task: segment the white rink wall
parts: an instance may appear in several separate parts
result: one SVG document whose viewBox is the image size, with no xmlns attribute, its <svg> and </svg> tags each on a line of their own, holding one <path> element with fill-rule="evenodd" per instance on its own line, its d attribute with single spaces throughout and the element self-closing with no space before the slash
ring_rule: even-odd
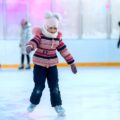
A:
<svg viewBox="0 0 120 120">
<path fill-rule="evenodd" d="M 76 40 L 72 39 L 74 40 L 64 40 L 69 50 L 73 55 L 76 61 L 76 62 L 80 63 L 97 62 L 120 62 L 120 47 L 119 49 L 116 47 L 117 43 L 118 40 L 104 40 L 106 39 L 100 40 L 101 39 L 97 40 Z M 19 41 L 15 40 L 8 40 L 10 41 L 1 40 L 0 43 L 0 64 L 19 64 L 20 62 L 20 56 Z M 61 57 L 59 53 L 58 52 L 59 62 L 61 63 L 65 63 L 64 59 Z M 32 58 L 32 54 L 33 54 L 32 52 L 31 56 Z"/>
</svg>

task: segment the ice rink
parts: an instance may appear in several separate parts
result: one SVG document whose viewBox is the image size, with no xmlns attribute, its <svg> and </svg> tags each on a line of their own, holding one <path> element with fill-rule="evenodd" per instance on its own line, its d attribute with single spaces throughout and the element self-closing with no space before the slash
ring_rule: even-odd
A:
<svg viewBox="0 0 120 120">
<path fill-rule="evenodd" d="M 80 68 L 79 67 L 78 72 L 75 76 L 70 70 L 70 68 L 59 68 L 59 82 L 63 103 L 63 107 L 65 108 L 66 112 L 66 116 L 64 117 L 57 116 L 56 112 L 54 110 L 51 106 L 50 103 L 49 90 L 47 84 L 45 89 L 40 103 L 37 107 L 33 113 L 28 113 L 26 109 L 28 107 L 29 103 L 29 98 L 33 88 L 34 83 L 33 85 L 32 76 L 33 78 L 32 70 L 21 70 L 21 71 L 13 69 L 11 70 L 9 69 L 5 70 L 1 69 L 0 72 L 0 120 L 120 120 L 120 68 L 103 68 L 97 67 L 91 68 L 83 67 L 85 68 Z"/>
</svg>

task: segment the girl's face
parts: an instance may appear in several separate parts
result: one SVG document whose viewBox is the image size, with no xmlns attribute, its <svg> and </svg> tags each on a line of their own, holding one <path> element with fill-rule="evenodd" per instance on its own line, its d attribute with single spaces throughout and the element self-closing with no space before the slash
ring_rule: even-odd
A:
<svg viewBox="0 0 120 120">
<path fill-rule="evenodd" d="M 49 27 L 47 30 L 48 32 L 53 34 L 57 32 L 57 28 L 55 27 Z"/>
</svg>

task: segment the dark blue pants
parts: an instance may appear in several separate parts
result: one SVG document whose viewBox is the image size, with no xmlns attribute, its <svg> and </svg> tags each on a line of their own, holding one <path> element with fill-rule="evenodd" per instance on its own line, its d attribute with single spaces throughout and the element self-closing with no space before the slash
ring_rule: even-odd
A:
<svg viewBox="0 0 120 120">
<path fill-rule="evenodd" d="M 50 90 L 50 94 L 51 104 L 53 107 L 57 105 L 61 105 L 62 104 L 61 97 L 59 89 L 58 80 L 58 73 L 57 66 L 50 67 L 48 68 L 37 65 L 35 65 L 34 68 L 33 72 L 34 76 L 34 80 L 35 84 L 33 91 L 31 95 L 30 100 L 31 103 L 36 105 L 39 104 L 41 96 L 42 96 L 42 93 L 45 87 L 45 82 L 47 77 L 47 82 Z"/>
</svg>

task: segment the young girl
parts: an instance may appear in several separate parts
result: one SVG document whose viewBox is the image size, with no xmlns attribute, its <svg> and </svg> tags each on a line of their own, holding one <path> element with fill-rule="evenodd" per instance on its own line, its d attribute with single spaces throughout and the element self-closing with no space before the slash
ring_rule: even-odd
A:
<svg viewBox="0 0 120 120">
<path fill-rule="evenodd" d="M 19 70 L 24 69 L 24 60 L 26 56 L 27 60 L 27 64 L 26 69 L 30 69 L 30 58 L 29 54 L 26 53 L 26 44 L 31 38 L 32 33 L 31 28 L 31 26 L 29 22 L 24 19 L 21 21 L 21 37 L 19 46 L 21 50 L 21 64 L 19 68 Z"/>
<path fill-rule="evenodd" d="M 31 51 L 36 49 L 36 50 L 33 57 L 34 68 L 33 72 L 34 76 L 34 81 L 35 85 L 32 93 L 30 99 L 31 104 L 30 105 L 28 108 L 28 112 L 32 112 L 36 106 L 37 105 L 39 104 L 41 96 L 42 96 L 43 89 L 45 88 L 45 83 L 47 77 L 47 81 L 50 91 L 51 104 L 55 109 L 58 114 L 63 115 L 65 111 L 62 106 L 62 102 L 59 88 L 58 79 L 58 72 L 57 68 L 58 58 L 56 54 L 56 50 L 60 52 L 60 54 L 64 57 L 66 61 L 71 67 L 73 73 L 77 73 L 77 71 L 76 67 L 74 63 L 74 60 L 72 56 L 67 49 L 62 39 L 62 35 L 61 32 L 58 31 L 59 23 L 59 18 L 58 14 L 56 14 L 50 13 L 45 15 L 45 21 L 44 26 L 40 29 L 42 30 L 37 30 L 35 37 L 27 44 L 26 49 L 27 53 L 30 53 Z"/>
</svg>

